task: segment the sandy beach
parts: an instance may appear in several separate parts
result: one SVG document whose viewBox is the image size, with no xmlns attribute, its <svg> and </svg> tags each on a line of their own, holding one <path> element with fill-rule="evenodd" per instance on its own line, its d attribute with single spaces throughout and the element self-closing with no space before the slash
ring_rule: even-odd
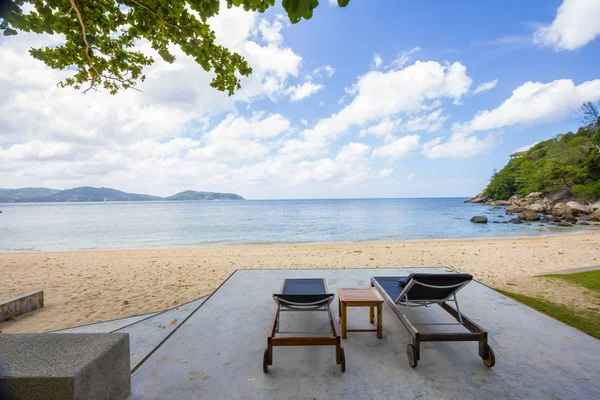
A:
<svg viewBox="0 0 600 400">
<path fill-rule="evenodd" d="M 424 266 L 447 266 L 457 271 L 471 273 L 478 280 L 490 286 L 561 302 L 574 307 L 590 307 L 585 290 L 569 288 L 552 280 L 531 277 L 536 275 L 569 269 L 600 265 L 600 231 L 582 234 L 544 237 L 400 242 L 368 242 L 358 243 L 225 246 L 197 248 L 103 251 L 14 253 L 0 253 L 0 299 L 5 299 L 34 289 L 44 289 L 45 307 L 41 310 L 18 317 L 15 321 L 0 323 L 2 333 L 42 332 L 166 309 L 213 292 L 235 269 L 366 268 L 378 268 Z M 597 307 L 597 301 L 591 301 L 592 307 Z"/>
</svg>

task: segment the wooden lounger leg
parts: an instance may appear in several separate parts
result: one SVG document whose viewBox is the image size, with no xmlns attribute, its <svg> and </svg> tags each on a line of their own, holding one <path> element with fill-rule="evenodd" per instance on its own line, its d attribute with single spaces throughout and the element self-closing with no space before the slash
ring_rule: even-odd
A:
<svg viewBox="0 0 600 400">
<path fill-rule="evenodd" d="M 267 363 L 268 365 L 272 365 L 273 363 L 273 347 L 272 343 L 271 338 L 268 338 L 268 343 L 267 347 L 268 355 L 267 359 L 268 359 Z"/>
<path fill-rule="evenodd" d="M 382 337 L 382 305 L 381 303 L 377 305 L 377 336 L 380 340 Z"/>
<path fill-rule="evenodd" d="M 482 336 L 483 336 L 481 340 L 479 342 L 479 356 L 483 359 L 487 358 L 488 356 L 487 334 L 487 332 L 486 331 Z"/>
<path fill-rule="evenodd" d="M 337 337 L 336 344 L 336 362 L 338 365 L 341 364 L 341 341 L 340 337 Z"/>
<path fill-rule="evenodd" d="M 414 335 L 413 343 L 414 347 L 415 345 L 416 351 L 417 360 L 420 360 L 420 345 L 421 341 L 418 333 Z"/>
</svg>

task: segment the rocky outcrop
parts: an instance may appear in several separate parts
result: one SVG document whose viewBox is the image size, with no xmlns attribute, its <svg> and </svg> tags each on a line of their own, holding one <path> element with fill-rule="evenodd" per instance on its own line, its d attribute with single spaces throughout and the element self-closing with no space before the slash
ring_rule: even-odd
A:
<svg viewBox="0 0 600 400">
<path fill-rule="evenodd" d="M 592 213 L 593 212 L 594 212 L 598 210 L 599 208 L 600 210 L 600 201 L 597 201 L 597 202 L 589 206 Z"/>
<path fill-rule="evenodd" d="M 506 200 L 489 200 L 485 202 L 486 205 L 495 206 L 505 206 L 513 204 L 510 201 Z"/>
<path fill-rule="evenodd" d="M 464 201 L 464 203 L 484 203 L 490 199 L 486 196 L 485 195 L 485 190 L 482 191 L 482 192 L 478 194 L 474 197 L 470 199 Z"/>
<path fill-rule="evenodd" d="M 534 211 L 530 210 L 526 210 L 518 214 L 519 219 L 529 221 L 536 221 L 540 219 L 540 217 L 538 213 Z"/>
<path fill-rule="evenodd" d="M 557 226 L 564 227 L 572 227 L 573 225 L 565 221 L 561 221 L 557 223 Z"/>
<path fill-rule="evenodd" d="M 519 213 L 525 211 L 525 208 L 514 204 L 512 205 L 507 207 L 505 210 L 506 213 Z"/>
<path fill-rule="evenodd" d="M 553 208 L 551 211 L 552 216 L 558 218 L 562 218 L 568 216 L 572 216 L 570 210 L 565 203 L 557 203 Z"/>
<path fill-rule="evenodd" d="M 600 208 L 597 208 L 590 216 L 590 220 L 597 221 L 599 221 L 600 223 Z"/>
<path fill-rule="evenodd" d="M 566 205 L 570 210 L 572 215 L 575 216 L 582 215 L 586 215 L 590 213 L 590 208 L 586 205 L 584 205 L 575 201 L 569 201 Z"/>
<path fill-rule="evenodd" d="M 536 203 L 526 206 L 526 210 L 533 211 L 537 213 L 541 213 L 546 211 L 546 206 L 543 204 L 539 203 Z"/>
<path fill-rule="evenodd" d="M 473 216 L 470 221 L 474 223 L 482 223 L 484 224 L 488 222 L 488 221 L 487 217 L 483 216 Z"/>
</svg>

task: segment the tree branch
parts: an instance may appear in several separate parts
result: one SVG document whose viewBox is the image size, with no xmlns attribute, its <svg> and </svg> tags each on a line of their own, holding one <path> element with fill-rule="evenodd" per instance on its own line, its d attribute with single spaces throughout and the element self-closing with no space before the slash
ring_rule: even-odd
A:
<svg viewBox="0 0 600 400">
<path fill-rule="evenodd" d="M 82 32 L 82 37 L 85 44 L 86 45 L 85 54 L 90 66 L 96 73 L 96 77 L 92 79 L 91 87 L 83 92 L 86 93 L 95 85 L 95 81 L 101 76 L 93 64 L 92 60 L 89 54 L 90 45 L 87 40 L 86 33 L 86 27 L 83 21 L 80 11 L 77 6 L 74 0 L 70 0 L 71 6 L 75 11 L 78 19 L 81 26 Z"/>
<path fill-rule="evenodd" d="M 167 21 L 160 15 L 144 4 L 136 0 L 129 0 L 132 2 L 143 8 L 152 14 L 160 20 L 165 24 L 175 28 L 181 31 L 183 31 L 181 27 L 177 25 Z"/>
</svg>

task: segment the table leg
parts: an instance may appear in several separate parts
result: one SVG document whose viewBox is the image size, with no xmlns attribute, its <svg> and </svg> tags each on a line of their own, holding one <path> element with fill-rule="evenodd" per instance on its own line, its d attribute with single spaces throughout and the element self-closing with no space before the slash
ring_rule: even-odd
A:
<svg viewBox="0 0 600 400">
<path fill-rule="evenodd" d="M 382 337 L 382 303 L 379 303 L 377 306 L 377 336 L 380 340 Z"/>
<path fill-rule="evenodd" d="M 339 295 L 338 298 L 338 307 L 339 321 L 341 325 L 342 308 L 341 304 L 341 300 L 339 299 Z"/>
<path fill-rule="evenodd" d="M 347 307 L 345 302 L 342 302 L 341 305 L 342 313 L 341 317 L 342 333 L 342 338 L 345 339 L 347 338 Z"/>
<path fill-rule="evenodd" d="M 374 324 L 375 320 L 374 322 L 374 306 L 369 306 L 370 310 L 370 323 L 373 324 Z"/>
</svg>

